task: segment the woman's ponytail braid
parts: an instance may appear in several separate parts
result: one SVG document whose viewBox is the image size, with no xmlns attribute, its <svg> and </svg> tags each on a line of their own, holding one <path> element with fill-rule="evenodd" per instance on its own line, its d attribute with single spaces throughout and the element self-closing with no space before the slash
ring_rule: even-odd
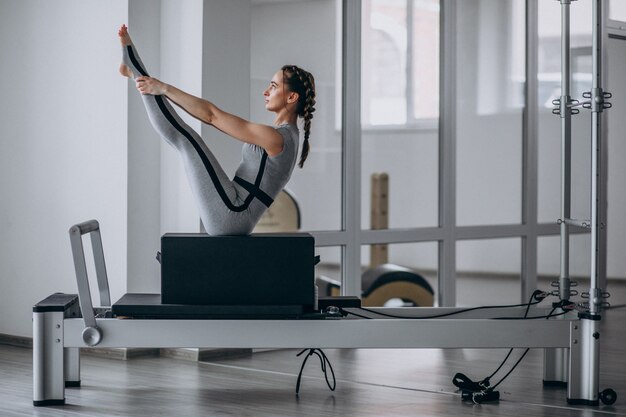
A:
<svg viewBox="0 0 626 417">
<path fill-rule="evenodd" d="M 296 66 L 291 65 L 287 65 L 282 68 L 283 72 L 286 76 L 285 81 L 290 91 L 293 91 L 299 94 L 299 99 L 297 109 L 298 116 L 302 117 L 304 121 L 304 141 L 300 159 L 298 166 L 302 168 L 309 152 L 310 147 L 309 140 L 311 125 L 311 120 L 315 111 L 315 82 L 312 74 Z"/>
</svg>

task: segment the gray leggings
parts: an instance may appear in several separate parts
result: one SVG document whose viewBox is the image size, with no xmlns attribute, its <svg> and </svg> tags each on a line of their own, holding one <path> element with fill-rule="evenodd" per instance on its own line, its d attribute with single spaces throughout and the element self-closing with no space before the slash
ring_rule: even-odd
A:
<svg viewBox="0 0 626 417">
<path fill-rule="evenodd" d="M 183 121 L 175 111 L 165 96 L 153 95 L 142 95 L 142 99 L 152 125 L 164 140 L 176 149 L 181 157 L 202 222 L 207 232 L 212 235 L 241 235 L 250 233 L 271 201 L 263 202 L 236 182 L 230 180 L 212 153 L 199 135 Z M 134 77 L 149 76 L 133 45 L 123 48 L 123 61 L 132 71 Z M 266 158 L 265 153 L 257 176 L 259 184 L 262 177 Z"/>
</svg>

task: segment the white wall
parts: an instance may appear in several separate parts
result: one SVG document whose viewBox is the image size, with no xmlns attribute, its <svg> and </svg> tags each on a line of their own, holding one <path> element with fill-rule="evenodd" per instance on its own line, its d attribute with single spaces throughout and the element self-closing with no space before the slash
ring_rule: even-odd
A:
<svg viewBox="0 0 626 417">
<path fill-rule="evenodd" d="M 220 1 L 205 1 L 203 13 L 203 39 L 201 59 L 202 76 L 201 95 L 214 102 L 222 109 L 244 118 L 250 118 L 250 84 L 251 4 L 249 0 L 218 0 Z M 201 132 L 203 137 L 227 174 L 232 177 L 241 160 L 242 143 L 231 138 L 208 125 L 203 125 Z"/>
<path fill-rule="evenodd" d="M 160 79 L 174 85 L 196 96 L 201 96 L 203 70 L 202 63 L 202 47 L 203 39 L 202 16 L 203 4 L 202 0 L 195 0 L 182 2 L 173 0 L 162 0 L 162 6 L 160 28 Z M 196 232 L 200 230 L 198 213 L 196 209 L 183 166 L 175 149 L 159 139 L 162 154 L 161 163 L 161 234 L 169 231 Z M 200 122 L 193 118 L 183 111 L 177 111 L 181 118 L 194 130 L 200 131 Z"/>
<path fill-rule="evenodd" d="M 128 198 L 128 246 L 128 292 L 160 292 L 160 267 L 154 256 L 160 247 L 160 236 L 167 231 L 195 232 L 199 231 L 199 220 L 183 168 L 176 151 L 164 142 L 151 126 L 142 101 L 133 81 L 128 81 L 129 119 L 128 123 L 129 175 Z M 129 3 L 129 30 L 149 74 L 197 95 L 201 95 L 202 67 L 202 0 L 179 2 L 171 0 L 134 0 Z M 199 130 L 201 124 L 184 112 L 180 112 L 181 117 L 194 129 Z"/>
<path fill-rule="evenodd" d="M 100 222 L 111 291 L 113 301 L 128 291 L 160 292 L 159 266 L 153 257 L 160 246 L 160 235 L 167 231 L 199 231 L 199 219 L 178 155 L 160 139 L 151 127 L 133 82 L 121 77 L 118 72 L 121 54 L 116 32 L 120 24 L 127 22 L 134 41 L 150 74 L 199 96 L 203 93 L 203 55 L 212 45 L 221 44 L 223 39 L 215 34 L 205 40 L 205 3 L 217 17 L 227 10 L 233 15 L 250 6 L 243 0 L 234 11 L 230 1 L 122 1 L 111 4 L 94 1 L 49 2 L 30 0 L 22 2 L 0 1 L 0 51 L 3 57 L 16 57 L 0 61 L 0 86 L 9 103 L 0 115 L 1 195 L 0 230 L 4 237 L 0 250 L 0 333 L 27 336 L 31 334 L 32 305 L 54 292 L 76 293 L 76 286 L 68 235 L 70 225 L 93 218 Z M 240 106 L 247 106 L 249 87 L 244 83 L 238 94 Z M 200 129 L 200 124 L 182 111 L 181 115 L 193 128 Z M 244 30 L 241 38 L 246 40 L 239 50 L 248 50 L 249 34 Z M 89 239 L 85 239 L 88 266 L 91 260 Z M 223 101 L 226 91 L 215 96 L 217 102 Z M 241 71 L 249 75 L 249 66 L 243 66 Z M 92 295 L 98 292 L 92 285 Z"/>
<path fill-rule="evenodd" d="M 31 332 L 32 305 L 54 292 L 77 292 L 71 257 L 68 230 L 72 224 L 95 218 L 101 222 L 103 242 L 107 249 L 107 265 L 113 299 L 120 296 L 126 291 L 127 159 L 126 126 L 127 119 L 126 84 L 117 71 L 121 58 L 117 34 L 118 24 L 127 20 L 126 2 L 70 1 L 54 2 L 32 1 L 0 1 L 0 89 L 4 97 L 0 121 L 0 233 L 3 237 L 0 246 L 0 333 L 29 336 Z"/>
<path fill-rule="evenodd" d="M 158 264 L 155 260 L 155 254 L 159 247 L 161 216 L 161 184 L 160 180 L 161 166 L 161 140 L 148 121 L 143 103 L 133 80 L 127 80 L 128 102 L 128 222 L 127 291 L 132 292 L 160 292 L 159 271 Z M 128 28 L 134 43 L 149 74 L 156 76 L 160 76 L 160 47 L 161 33 L 160 29 L 161 11 L 160 3 L 152 0 L 135 0 L 129 3 Z"/>
<path fill-rule="evenodd" d="M 249 50 L 249 1 L 190 1 L 163 0 L 156 2 L 149 0 L 133 0 L 130 4 L 133 39 L 150 74 L 191 94 L 208 98 L 244 117 L 248 117 L 249 71 L 249 54 L 241 54 L 242 50 Z M 160 292 L 160 268 L 154 257 L 160 246 L 160 236 L 167 232 L 199 232 L 200 221 L 183 165 L 177 152 L 159 137 L 150 124 L 143 105 L 133 83 L 129 82 L 130 117 L 129 124 L 129 235 L 128 290 L 135 292 Z M 213 128 L 202 124 L 174 105 L 183 120 L 192 128 L 201 133 L 228 171 L 234 171 L 239 161 L 241 145 L 225 137 Z M 236 83 L 226 82 L 238 71 Z M 225 37 L 230 40 L 226 49 L 222 41 Z"/>
</svg>

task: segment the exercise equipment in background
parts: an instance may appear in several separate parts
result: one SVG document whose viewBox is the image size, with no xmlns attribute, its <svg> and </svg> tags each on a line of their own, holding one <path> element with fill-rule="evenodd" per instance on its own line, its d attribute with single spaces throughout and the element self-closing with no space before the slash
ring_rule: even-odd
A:
<svg viewBox="0 0 626 417">
<path fill-rule="evenodd" d="M 370 267 L 362 273 L 362 290 L 361 297 L 363 306 L 372 307 L 389 305 L 398 306 L 413 306 L 426 307 L 434 305 L 434 292 L 431 286 L 424 277 L 412 269 L 402 266 L 389 263 L 388 244 L 370 245 Z M 301 225 L 301 211 L 293 193 L 285 189 L 277 197 L 274 202 L 263 215 L 253 233 L 278 233 L 295 232 L 299 230 Z M 371 212 L 370 225 L 373 230 L 385 229 L 389 228 L 389 177 L 387 173 L 374 173 L 371 177 Z M 316 279 L 319 296 L 339 296 L 341 283 L 334 279 L 320 274 Z"/>
</svg>

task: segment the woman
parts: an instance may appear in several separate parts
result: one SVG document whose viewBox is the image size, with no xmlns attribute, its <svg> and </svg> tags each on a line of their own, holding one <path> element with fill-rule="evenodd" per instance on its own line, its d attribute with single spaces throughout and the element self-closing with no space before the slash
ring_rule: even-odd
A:
<svg viewBox="0 0 626 417">
<path fill-rule="evenodd" d="M 293 65 L 286 65 L 274 74 L 268 87 L 264 92 L 265 108 L 276 115 L 273 126 L 252 123 L 222 110 L 209 101 L 193 96 L 148 75 L 131 40 L 126 26 L 122 25 L 118 33 L 123 49 L 123 62 L 120 67 L 120 74 L 134 78 L 152 124 L 159 134 L 180 153 L 205 230 L 212 235 L 243 235 L 251 232 L 264 212 L 287 183 L 293 171 L 297 157 L 299 139 L 298 116 L 304 119 L 304 141 L 299 163 L 301 169 L 308 155 L 310 127 L 315 105 L 315 87 L 313 75 Z M 232 182 L 227 176 L 212 153 L 198 134 L 185 124 L 165 98 L 169 99 L 194 117 L 243 142 L 242 159 Z"/>
</svg>

